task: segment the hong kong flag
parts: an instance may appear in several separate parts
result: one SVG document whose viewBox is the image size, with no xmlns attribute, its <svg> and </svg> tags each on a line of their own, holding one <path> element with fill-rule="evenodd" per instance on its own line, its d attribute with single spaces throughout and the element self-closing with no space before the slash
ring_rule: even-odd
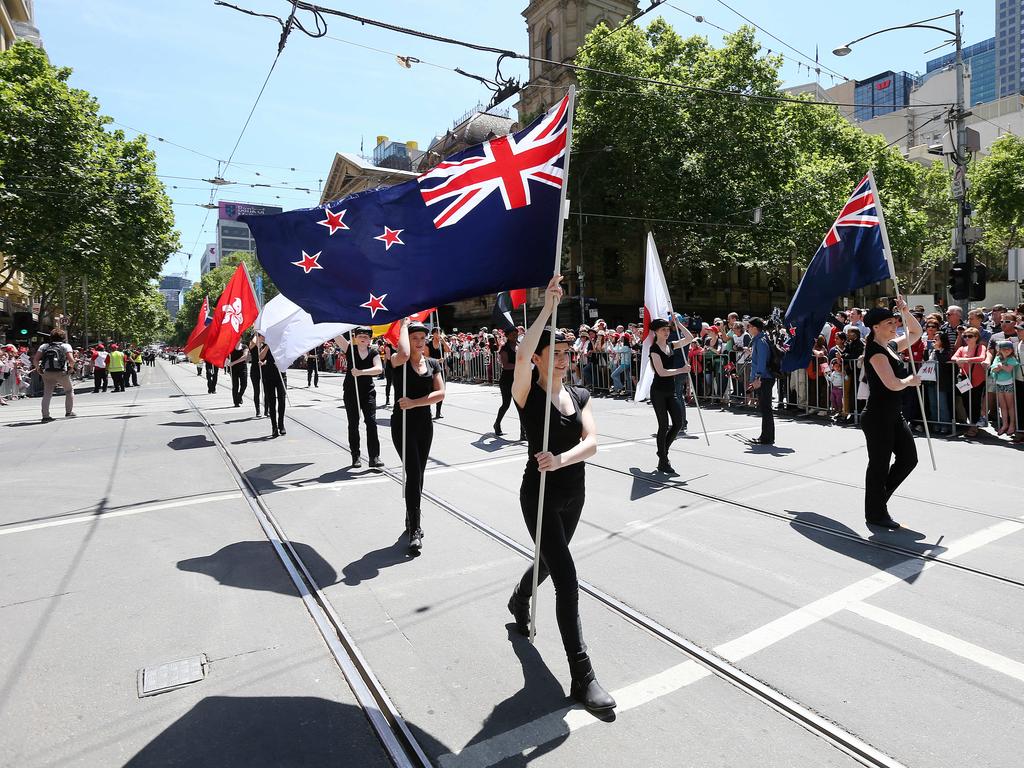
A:
<svg viewBox="0 0 1024 768">
<path fill-rule="evenodd" d="M 259 313 L 258 305 L 245 264 L 241 262 L 217 302 L 206 335 L 202 358 L 213 365 L 222 366 L 227 356 L 235 347 L 244 331 L 253 324 Z"/>
</svg>

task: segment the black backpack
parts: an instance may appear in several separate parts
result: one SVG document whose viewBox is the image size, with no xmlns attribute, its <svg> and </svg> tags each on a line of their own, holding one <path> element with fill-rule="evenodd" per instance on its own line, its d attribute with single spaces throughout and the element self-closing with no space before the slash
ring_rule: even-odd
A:
<svg viewBox="0 0 1024 768">
<path fill-rule="evenodd" d="M 767 363 L 768 371 L 776 378 L 783 376 L 782 367 L 782 361 L 785 354 L 785 350 L 781 346 L 774 338 L 769 338 L 768 343 L 770 354 Z"/>
<path fill-rule="evenodd" d="M 46 371 L 63 372 L 67 371 L 67 360 L 66 353 L 61 344 L 55 343 L 48 343 L 43 353 L 41 361 L 42 365 L 42 370 Z"/>
</svg>

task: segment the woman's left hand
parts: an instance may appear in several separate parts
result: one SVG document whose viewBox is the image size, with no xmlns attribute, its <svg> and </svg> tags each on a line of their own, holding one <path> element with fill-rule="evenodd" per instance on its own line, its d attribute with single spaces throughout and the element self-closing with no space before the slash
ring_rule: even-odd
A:
<svg viewBox="0 0 1024 768">
<path fill-rule="evenodd" d="M 397 404 L 401 410 L 407 410 L 416 407 L 412 399 L 407 397 L 403 397 L 398 399 Z"/>
<path fill-rule="evenodd" d="M 535 454 L 539 469 L 542 471 L 555 471 L 561 467 L 561 460 L 559 455 L 555 455 L 549 452 L 543 451 Z"/>
</svg>

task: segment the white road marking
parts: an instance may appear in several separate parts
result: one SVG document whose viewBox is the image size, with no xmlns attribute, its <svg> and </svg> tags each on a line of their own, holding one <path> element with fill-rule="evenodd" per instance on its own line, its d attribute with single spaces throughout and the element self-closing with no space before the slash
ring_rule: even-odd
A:
<svg viewBox="0 0 1024 768">
<path fill-rule="evenodd" d="M 732 662 L 737 662 L 845 609 L 862 605 L 863 600 L 936 564 L 920 560 L 907 560 L 837 591 L 714 649 L 715 653 Z M 535 721 L 476 743 L 459 752 L 441 756 L 438 763 L 444 768 L 465 765 L 489 765 L 508 758 L 524 754 L 536 747 L 600 721 L 580 707 L 561 709 Z M 686 661 L 652 676 L 611 693 L 618 703 L 617 712 L 621 713 L 677 691 L 711 674 L 706 668 L 694 661 Z M 966 536 L 950 545 L 944 554 L 947 559 L 955 558 L 1024 529 L 1024 523 L 1004 521 Z M 1005 662 L 1023 667 L 1010 660 L 921 625 L 916 626 L 931 632 L 929 642 L 945 641 L 947 649 L 971 659 L 989 666 L 1002 660 L 1003 668 L 1017 671 L 1017 667 L 1006 667 Z M 895 616 L 908 627 L 913 623 Z M 968 648 L 973 656 L 964 655 Z"/>
<path fill-rule="evenodd" d="M 992 670 L 1024 682 L 1024 664 L 964 640 L 898 615 L 876 606 L 861 602 L 847 606 L 847 610 L 865 618 L 896 630 Z"/>
<path fill-rule="evenodd" d="M 152 504 L 145 504 L 98 514 L 89 514 L 4 528 L 0 528 L 0 536 L 53 527 L 91 522 L 100 519 L 106 519 L 188 506 L 242 498 L 242 493 L 234 491 L 168 502 Z"/>
</svg>

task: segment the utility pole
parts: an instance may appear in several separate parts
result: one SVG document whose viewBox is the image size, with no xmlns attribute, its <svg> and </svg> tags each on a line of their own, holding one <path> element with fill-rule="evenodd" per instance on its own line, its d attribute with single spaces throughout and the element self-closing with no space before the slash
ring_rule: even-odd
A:
<svg viewBox="0 0 1024 768">
<path fill-rule="evenodd" d="M 584 283 L 585 273 L 581 262 L 577 267 L 577 275 L 579 288 L 580 300 L 581 324 L 587 324 L 586 311 L 586 304 Z"/>
<path fill-rule="evenodd" d="M 955 12 L 955 27 L 956 111 L 953 119 L 955 124 L 954 175 L 953 191 L 957 206 L 957 244 L 955 258 L 956 263 L 964 264 L 968 262 L 968 254 L 965 233 L 966 225 L 967 191 L 966 168 L 968 159 L 966 117 L 968 113 L 965 109 L 964 66 L 962 50 L 961 17 L 963 12 L 957 8 Z"/>
</svg>

